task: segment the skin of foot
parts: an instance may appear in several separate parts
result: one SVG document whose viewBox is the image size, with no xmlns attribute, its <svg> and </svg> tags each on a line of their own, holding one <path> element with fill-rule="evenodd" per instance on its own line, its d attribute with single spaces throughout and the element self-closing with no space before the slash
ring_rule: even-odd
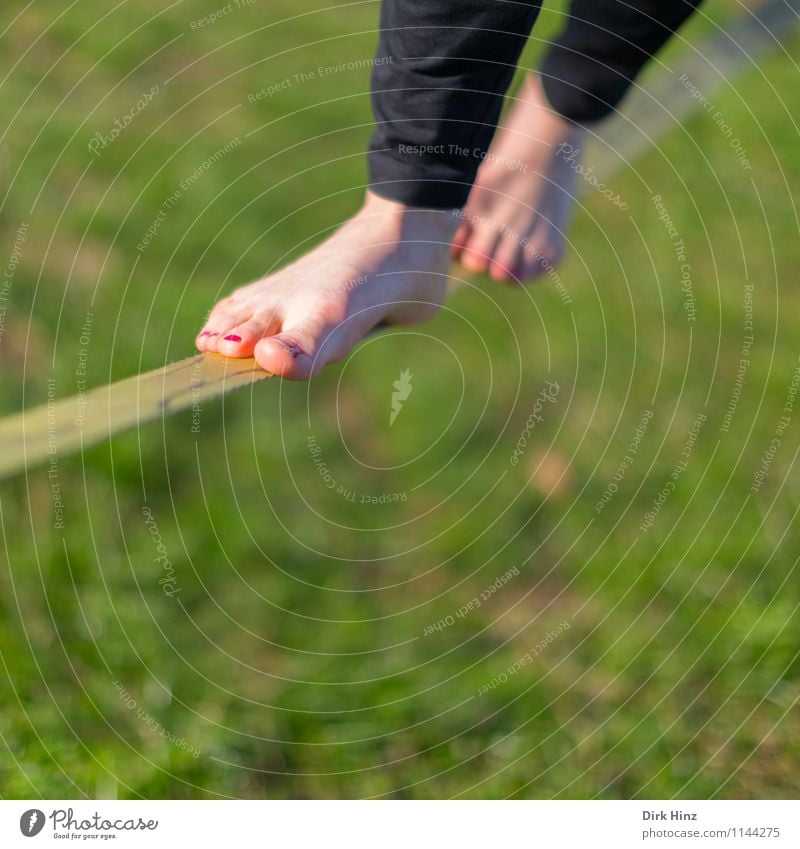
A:
<svg viewBox="0 0 800 849">
<path fill-rule="evenodd" d="M 452 245 L 452 256 L 467 270 L 478 273 L 487 272 L 495 281 L 524 282 L 550 271 L 563 255 L 564 235 L 572 214 L 576 175 L 586 131 L 558 116 L 547 103 L 538 77 L 530 75 L 526 79 L 486 158 L 480 167 Z"/>
<path fill-rule="evenodd" d="M 276 273 L 242 287 L 215 305 L 195 342 L 202 352 L 217 352 L 229 357 L 254 357 L 264 370 L 289 379 L 307 379 L 314 376 L 327 364 L 341 359 L 377 324 L 415 324 L 435 315 L 446 296 L 450 245 L 459 221 L 452 211 L 413 209 L 368 192 L 363 208 L 314 250 Z"/>
</svg>

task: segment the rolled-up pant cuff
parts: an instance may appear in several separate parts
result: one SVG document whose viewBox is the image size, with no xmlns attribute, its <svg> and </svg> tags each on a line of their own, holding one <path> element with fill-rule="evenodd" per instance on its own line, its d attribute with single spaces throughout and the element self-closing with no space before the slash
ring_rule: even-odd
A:
<svg viewBox="0 0 800 849">
<path fill-rule="evenodd" d="M 586 125 L 600 121 L 615 111 L 630 87 L 636 70 L 629 76 L 604 66 L 584 56 L 565 57 L 562 50 L 554 46 L 547 55 L 540 69 L 542 85 L 546 99 L 555 112 L 565 119 L 575 124 Z"/>
<path fill-rule="evenodd" d="M 446 158 L 440 156 L 410 153 L 405 155 L 391 150 L 371 150 L 368 156 L 369 186 L 372 192 L 382 197 L 413 207 L 436 209 L 459 209 L 466 204 L 476 172 L 470 166 L 465 174 L 463 161 L 459 162 L 457 167 L 447 162 Z"/>
</svg>

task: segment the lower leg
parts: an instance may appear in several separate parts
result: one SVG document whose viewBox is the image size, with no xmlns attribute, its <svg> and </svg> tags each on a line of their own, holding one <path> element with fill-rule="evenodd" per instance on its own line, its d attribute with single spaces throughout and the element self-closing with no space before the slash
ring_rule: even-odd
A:
<svg viewBox="0 0 800 849">
<path fill-rule="evenodd" d="M 541 66 L 541 74 L 547 100 L 558 113 L 575 123 L 585 124 L 602 119 L 615 110 L 644 67 L 696 10 L 703 0 L 571 0 L 566 27 L 550 47 Z"/>
<path fill-rule="evenodd" d="M 464 220 L 454 238 L 453 253 L 469 271 L 487 271 L 496 280 L 531 279 L 550 270 L 562 255 L 565 233 L 574 203 L 574 186 L 586 133 L 582 126 L 612 113 L 644 65 L 699 5 L 699 0 L 572 0 L 567 27 L 549 50 L 542 67 L 541 77 L 528 76 L 477 177 L 466 206 Z"/>
<path fill-rule="evenodd" d="M 539 79 L 532 74 L 525 81 L 478 174 L 453 243 L 452 254 L 467 269 L 474 272 L 488 272 L 494 280 L 505 281 L 532 279 L 548 271 L 562 257 L 565 234 L 572 214 L 576 163 L 586 132 L 580 126 L 570 123 L 554 112 L 544 97 Z"/>
</svg>

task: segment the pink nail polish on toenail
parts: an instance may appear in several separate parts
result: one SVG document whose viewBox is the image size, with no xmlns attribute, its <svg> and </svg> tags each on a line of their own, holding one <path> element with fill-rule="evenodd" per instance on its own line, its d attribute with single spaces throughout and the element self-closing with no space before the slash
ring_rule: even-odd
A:
<svg viewBox="0 0 800 849">
<path fill-rule="evenodd" d="M 227 341 L 237 342 L 241 342 L 242 340 L 240 336 L 235 334 L 231 334 L 224 337 L 224 340 Z"/>
</svg>

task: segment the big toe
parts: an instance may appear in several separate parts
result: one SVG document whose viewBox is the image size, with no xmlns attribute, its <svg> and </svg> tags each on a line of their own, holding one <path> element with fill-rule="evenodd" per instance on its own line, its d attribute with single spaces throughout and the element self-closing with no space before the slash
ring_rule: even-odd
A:
<svg viewBox="0 0 800 849">
<path fill-rule="evenodd" d="M 500 234 L 490 226 L 474 226 L 461 252 L 459 259 L 462 266 L 473 273 L 483 273 L 489 268 Z"/>
<path fill-rule="evenodd" d="M 323 357 L 321 329 L 310 327 L 297 327 L 282 330 L 279 334 L 263 337 L 255 344 L 253 355 L 262 368 L 275 375 L 294 380 L 306 380 L 316 375 L 328 360 Z"/>
</svg>

